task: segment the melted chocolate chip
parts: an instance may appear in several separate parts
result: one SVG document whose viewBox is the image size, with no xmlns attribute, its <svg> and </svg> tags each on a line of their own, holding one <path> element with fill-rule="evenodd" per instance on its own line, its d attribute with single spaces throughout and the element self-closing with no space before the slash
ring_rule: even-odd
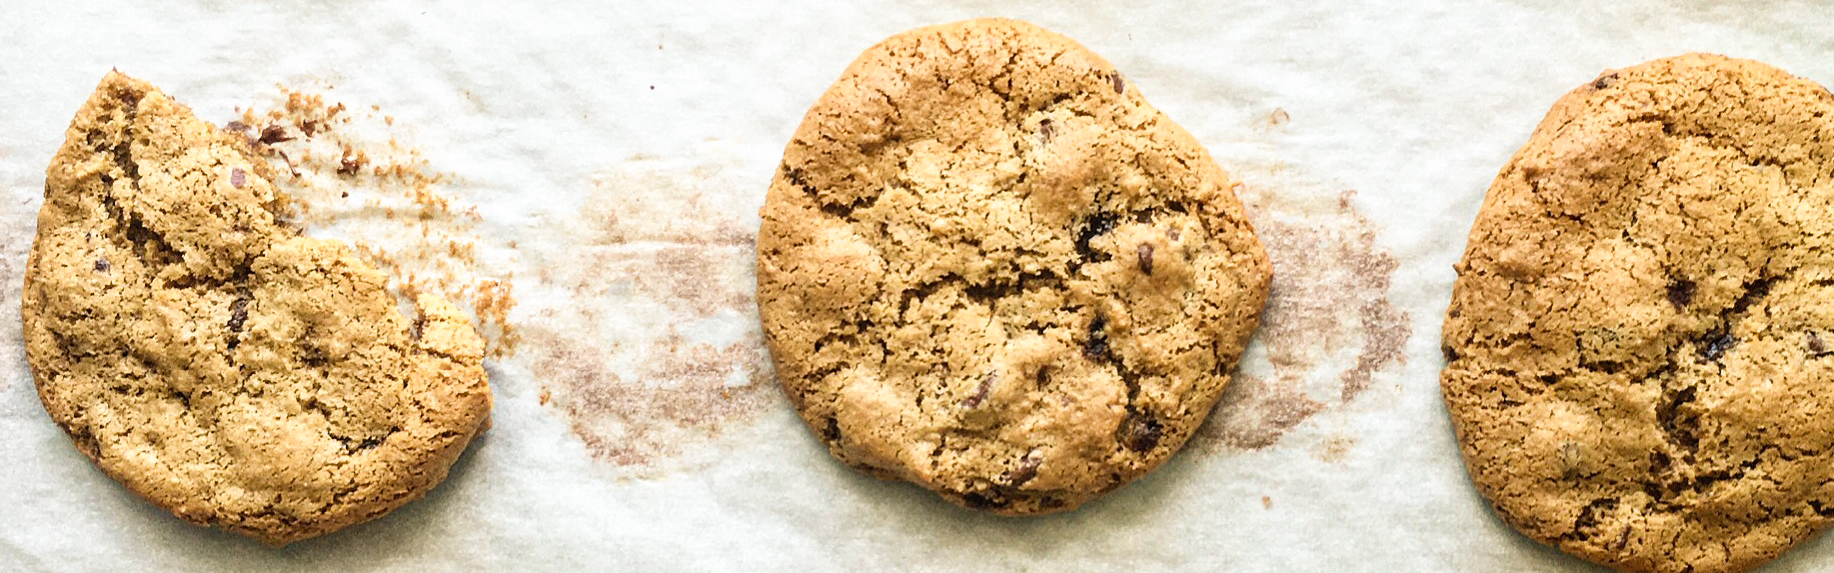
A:
<svg viewBox="0 0 1834 573">
<path fill-rule="evenodd" d="M 1145 452 L 1153 449 L 1158 445 L 1161 438 L 1163 428 L 1160 422 L 1150 412 L 1130 410 L 1129 415 L 1121 421 L 1115 432 L 1116 439 L 1127 449 L 1137 452 Z"/>
<path fill-rule="evenodd" d="M 1025 456 L 1017 467 L 1004 473 L 1003 478 L 1010 487 L 1018 487 L 1036 477 L 1042 462 L 1041 458 L 1037 457 L 1035 450 Z"/>
<path fill-rule="evenodd" d="M 1805 333 L 1805 343 L 1808 350 L 1811 354 L 1817 356 L 1825 354 L 1828 352 L 1827 346 L 1817 333 L 1811 331 Z"/>
<path fill-rule="evenodd" d="M 262 129 L 258 142 L 265 144 L 270 144 L 294 140 L 294 138 L 285 133 L 285 128 L 278 125 L 270 125 Z"/>
<path fill-rule="evenodd" d="M 1109 79 L 1113 88 L 1118 95 L 1125 92 L 1125 83 L 1120 73 L 1118 72 L 1111 72 L 1109 75 Z"/>
<path fill-rule="evenodd" d="M 1615 71 L 1601 76 L 1595 80 L 1592 85 L 1595 89 L 1604 89 L 1610 87 L 1615 84 L 1619 76 Z"/>
<path fill-rule="evenodd" d="M 98 258 L 94 265 L 94 270 L 98 272 L 108 272 L 111 268 L 111 264 L 104 258 Z"/>
<path fill-rule="evenodd" d="M 1697 290 L 1696 282 L 1682 279 L 1670 283 L 1666 290 L 1667 300 L 1678 310 L 1683 309 L 1690 304 Z"/>
<path fill-rule="evenodd" d="M 1738 338 L 1732 336 L 1728 333 L 1720 332 L 1717 337 L 1713 337 L 1701 350 L 1700 357 L 1702 362 L 1709 362 L 1718 361 L 1722 356 L 1739 342 Z"/>
<path fill-rule="evenodd" d="M 1039 126 L 1039 132 L 1041 141 L 1048 144 L 1055 135 L 1056 129 L 1053 120 L 1049 118 L 1040 119 Z"/>
<path fill-rule="evenodd" d="M 362 169 L 362 161 L 355 157 L 345 154 L 340 157 L 340 164 L 335 173 L 341 175 L 355 175 Z"/>
<path fill-rule="evenodd" d="M 238 189 L 244 188 L 246 181 L 246 175 L 245 171 L 239 168 L 232 168 L 230 175 L 230 182 L 232 186 Z"/>
<path fill-rule="evenodd" d="M 1098 315 L 1089 325 L 1089 336 L 1085 344 L 1083 352 L 1085 357 L 1092 361 L 1099 362 L 1105 362 L 1111 359 L 1111 353 L 1106 330 L 1106 321 Z"/>
<path fill-rule="evenodd" d="M 1118 221 L 1117 217 L 1111 213 L 1097 212 L 1088 216 L 1085 220 L 1077 235 L 1075 242 L 1075 247 L 1082 260 L 1099 262 L 1109 260 L 1109 254 L 1100 252 L 1094 250 L 1090 243 L 1094 238 L 1111 232 L 1115 227 Z"/>
<path fill-rule="evenodd" d="M 1142 243 L 1137 249 L 1139 267 L 1143 273 L 1150 275 L 1153 271 L 1153 255 L 1154 249 L 1152 245 Z"/>
<path fill-rule="evenodd" d="M 977 407 L 982 404 L 987 397 L 992 387 L 997 381 L 998 377 L 996 372 L 988 372 L 978 384 L 974 394 L 961 402 L 962 407 L 972 409 Z"/>
<path fill-rule="evenodd" d="M 232 302 L 230 309 L 230 316 L 226 325 L 229 331 L 226 344 L 228 350 L 234 350 L 239 344 L 240 335 L 247 318 L 247 306 L 250 299 L 240 298 Z"/>
</svg>

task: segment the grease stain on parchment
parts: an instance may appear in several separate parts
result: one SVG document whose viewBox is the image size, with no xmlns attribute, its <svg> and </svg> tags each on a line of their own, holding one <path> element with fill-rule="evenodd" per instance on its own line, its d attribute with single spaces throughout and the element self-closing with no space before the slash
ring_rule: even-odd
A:
<svg viewBox="0 0 1834 573">
<path fill-rule="evenodd" d="M 595 178 L 590 198 L 574 212 L 551 214 L 548 227 L 558 230 L 555 249 L 536 270 L 541 294 L 532 318 L 524 327 L 523 356 L 543 386 L 543 404 L 560 412 L 591 455 L 626 477 L 649 478 L 705 462 L 715 440 L 731 429 L 744 426 L 783 399 L 774 384 L 755 309 L 755 186 L 732 178 L 730 169 L 702 166 L 683 168 L 640 157 L 608 169 Z"/>
<path fill-rule="evenodd" d="M 1256 336 L 1265 351 L 1265 365 L 1246 359 L 1207 422 L 1192 439 L 1193 449 L 1205 452 L 1239 449 L 1252 450 L 1273 446 L 1290 430 L 1316 414 L 1350 403 L 1369 388 L 1374 375 L 1405 363 L 1404 347 L 1412 334 L 1408 316 L 1386 298 L 1398 260 L 1375 243 L 1376 227 L 1351 206 L 1355 191 L 1342 191 L 1332 200 L 1302 201 L 1256 185 L 1236 188 L 1274 266 L 1274 277 Z M 1318 447 L 1316 456 L 1327 461 L 1341 459 L 1352 442 L 1348 438 Z"/>
</svg>

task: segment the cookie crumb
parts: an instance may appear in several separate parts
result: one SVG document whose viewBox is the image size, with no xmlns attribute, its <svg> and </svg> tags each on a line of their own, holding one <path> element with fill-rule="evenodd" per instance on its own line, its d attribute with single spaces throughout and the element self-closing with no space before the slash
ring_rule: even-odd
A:
<svg viewBox="0 0 1834 573">
<path fill-rule="evenodd" d="M 1151 275 L 1153 271 L 1153 257 L 1154 249 L 1152 245 L 1144 243 L 1137 247 L 1138 262 L 1139 268 L 1144 274 Z"/>
</svg>

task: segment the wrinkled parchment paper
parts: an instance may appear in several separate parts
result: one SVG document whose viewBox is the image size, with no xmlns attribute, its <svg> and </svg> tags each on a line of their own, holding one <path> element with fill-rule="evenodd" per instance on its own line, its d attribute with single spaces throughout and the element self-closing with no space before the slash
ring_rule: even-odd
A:
<svg viewBox="0 0 1834 573">
<path fill-rule="evenodd" d="M 1438 392 L 1438 332 L 1466 232 L 1489 181 L 1559 95 L 1608 69 L 1694 50 L 1759 59 L 1826 84 L 1834 82 L 1834 11 L 1814 2 L 1378 2 L 926 2 L 364 2 L 325 0 L 128 2 L 0 2 L 0 467 L 0 570 L 875 570 L 1588 571 L 1594 568 L 1522 538 L 1495 518 L 1467 481 Z M 782 148 L 807 107 L 860 51 L 890 34 L 921 25 L 992 15 L 1024 18 L 1077 39 L 1110 60 L 1157 106 L 1193 133 L 1236 176 L 1276 266 L 1273 299 L 1236 382 L 1201 434 L 1159 472 L 1070 514 L 1014 520 L 962 510 L 912 486 L 874 480 L 844 469 L 806 432 L 776 387 L 758 329 L 752 291 L 756 212 Z M 110 67 L 149 80 L 218 125 L 275 104 L 284 85 L 386 120 L 381 136 L 418 151 L 458 207 L 476 207 L 474 273 L 513 284 L 514 354 L 487 363 L 497 399 L 493 425 L 432 494 L 379 521 L 278 550 L 183 522 L 138 499 L 92 467 L 39 407 L 19 339 L 20 276 L 42 194 L 43 172 L 74 111 Z M 1822 535 L 1779 560 L 1766 571 L 1834 570 L 1834 540 Z M 373 210 L 338 211 L 344 222 L 392 224 Z"/>
</svg>

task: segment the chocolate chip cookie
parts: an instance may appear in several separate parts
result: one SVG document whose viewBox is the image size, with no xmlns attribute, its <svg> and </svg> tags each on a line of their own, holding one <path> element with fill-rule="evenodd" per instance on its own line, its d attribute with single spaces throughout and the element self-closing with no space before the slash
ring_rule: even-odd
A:
<svg viewBox="0 0 1834 573">
<path fill-rule="evenodd" d="M 84 454 L 123 485 L 187 521 L 222 527 L 278 546 L 376 518 L 422 495 L 444 479 L 451 463 L 484 427 L 490 404 L 480 338 L 458 308 L 435 296 L 420 296 L 415 319 L 402 316 L 382 274 L 364 263 L 342 242 L 305 238 L 282 219 L 287 201 L 271 182 L 274 172 L 252 156 L 249 140 L 209 125 L 151 85 L 111 72 L 78 112 L 47 172 L 45 199 L 25 277 L 22 314 L 28 357 L 44 407 Z"/>
<path fill-rule="evenodd" d="M 1138 88 L 1103 59 L 1064 36 L 1012 20 L 975 20 L 912 30 L 890 38 L 864 52 L 810 110 L 786 150 L 768 192 L 759 237 L 759 302 L 764 330 L 784 389 L 808 425 L 840 461 L 874 476 L 912 481 L 960 504 L 1009 515 L 1070 509 L 1148 473 L 1179 449 L 1212 409 L 1257 321 L 1269 286 L 1271 267 L 1232 190 L 1233 182 L 1194 138 L 1145 101 Z"/>
<path fill-rule="evenodd" d="M 1826 527 L 1834 511 L 1834 325 L 1834 96 L 1819 85 L 1758 62 L 1692 53 L 1606 73 L 1565 95 L 1493 182 L 1469 237 L 1444 329 L 1443 391 L 1473 481 L 1503 519 L 1531 538 L 1624 571 L 1715 572 L 1751 570 Z"/>
</svg>

